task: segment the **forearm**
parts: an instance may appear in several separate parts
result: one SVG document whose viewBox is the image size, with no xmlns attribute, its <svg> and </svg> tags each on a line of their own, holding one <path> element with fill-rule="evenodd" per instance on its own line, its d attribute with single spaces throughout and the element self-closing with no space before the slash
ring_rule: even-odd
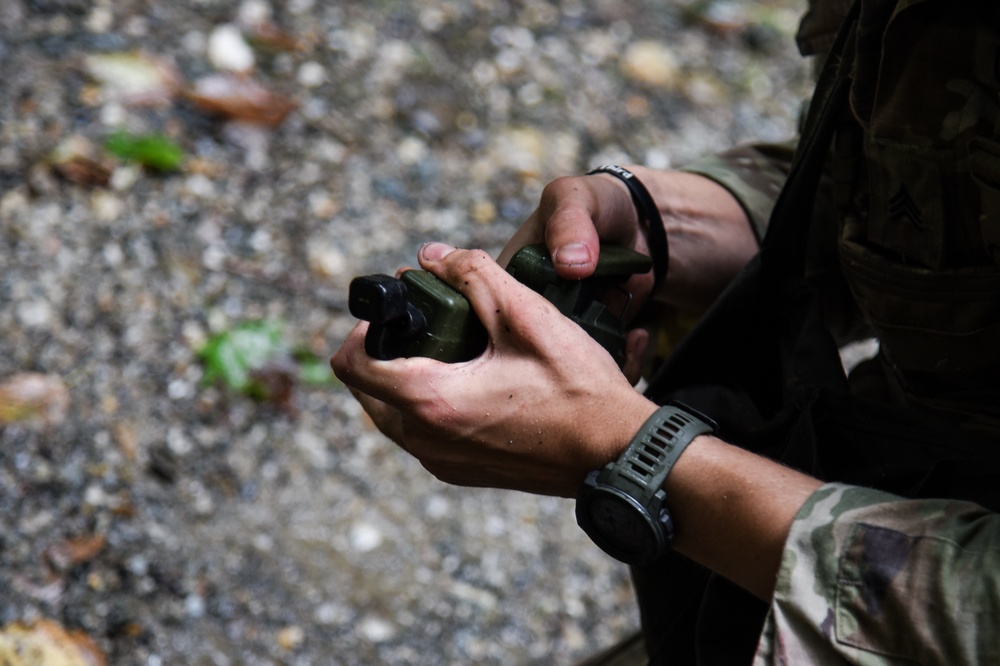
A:
<svg viewBox="0 0 1000 666">
<path fill-rule="evenodd" d="M 687 308 L 703 309 L 710 305 L 726 286 L 756 253 L 758 246 L 754 231 L 742 206 L 725 187 L 704 176 L 680 171 L 660 171 L 638 166 L 628 166 L 649 190 L 659 210 L 667 234 L 669 249 L 669 267 L 665 281 L 655 297 L 662 302 Z"/>
<path fill-rule="evenodd" d="M 784 545 L 797 511 L 822 482 L 710 436 L 699 436 L 689 445 L 672 470 L 665 483 L 666 500 L 677 529 L 674 549 L 742 586 L 763 599 L 769 599 L 773 591 Z"/>
</svg>

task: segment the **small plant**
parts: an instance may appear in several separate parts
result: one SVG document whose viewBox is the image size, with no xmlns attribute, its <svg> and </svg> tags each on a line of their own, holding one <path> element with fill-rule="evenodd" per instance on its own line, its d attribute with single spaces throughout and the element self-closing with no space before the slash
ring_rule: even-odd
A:
<svg viewBox="0 0 1000 666">
<path fill-rule="evenodd" d="M 335 385 L 336 381 L 326 361 L 310 351 L 293 347 L 287 343 L 282 322 L 274 320 L 246 322 L 212 336 L 198 353 L 205 367 L 204 383 L 222 383 L 230 389 L 255 399 L 270 402 L 290 409 L 295 385 L 300 384 L 327 386 Z"/>
<path fill-rule="evenodd" d="M 123 130 L 119 130 L 109 137 L 104 146 L 109 152 L 122 159 L 136 162 L 148 168 L 163 172 L 175 171 L 179 169 L 184 159 L 184 152 L 177 144 L 168 138 L 158 134 L 138 135 L 129 134 Z"/>
</svg>

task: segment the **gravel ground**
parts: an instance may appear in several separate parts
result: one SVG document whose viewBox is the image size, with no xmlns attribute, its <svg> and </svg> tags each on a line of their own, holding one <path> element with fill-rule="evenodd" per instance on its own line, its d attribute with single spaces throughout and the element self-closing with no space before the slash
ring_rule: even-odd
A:
<svg viewBox="0 0 1000 666">
<path fill-rule="evenodd" d="M 252 320 L 282 320 L 287 342 L 327 358 L 354 323 L 345 308 L 349 279 L 413 262 L 418 244 L 432 238 L 496 253 L 534 204 L 545 181 L 607 162 L 669 166 L 747 138 L 784 139 L 791 134 L 806 76 L 791 44 L 799 4 L 790 0 L 742 3 L 634 0 L 385 0 L 374 2 L 179 0 L 0 0 L 0 382 L 30 371 L 54 380 L 52 417 L 0 424 L 0 626 L 46 619 L 89 636 L 112 664 L 571 664 L 638 626 L 626 569 L 602 555 L 577 529 L 567 500 L 444 486 L 378 434 L 343 387 L 297 385 L 292 406 L 256 401 L 217 384 L 207 385 L 198 351 L 211 336 Z M 180 96 L 158 106 L 138 106 L 95 80 L 88 56 L 139 50 L 172 61 L 184 86 L 225 67 L 246 67 L 240 41 L 215 47 L 218 27 L 268 15 L 284 37 L 255 50 L 251 77 L 295 106 L 271 129 L 223 120 Z M 162 174 L 110 159 L 102 183 L 82 183 L 59 173 L 47 156 L 73 136 L 99 147 L 115 129 L 169 135 L 186 153 L 182 168 Z"/>
</svg>

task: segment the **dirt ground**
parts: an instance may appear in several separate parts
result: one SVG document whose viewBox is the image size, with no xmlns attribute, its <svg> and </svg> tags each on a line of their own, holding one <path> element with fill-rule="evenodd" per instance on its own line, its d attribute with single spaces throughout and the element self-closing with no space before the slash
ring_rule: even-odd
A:
<svg viewBox="0 0 1000 666">
<path fill-rule="evenodd" d="M 354 323 L 345 307 L 350 278 L 412 263 L 419 244 L 432 238 L 496 253 L 532 209 L 546 181 L 605 163 L 643 163 L 664 168 L 747 139 L 790 138 L 808 77 L 792 43 L 799 7 L 793 0 L 654 2 L 650 0 L 439 0 L 343 2 L 316 0 L 0 0 L 0 383 L 40 376 L 43 411 L 12 415 L 19 388 L 0 389 L 0 627 L 46 620 L 87 636 L 111 664 L 571 664 L 639 626 L 626 568 L 604 556 L 576 527 L 570 500 L 445 486 L 375 431 L 345 389 L 328 379 L 309 385 L 287 370 L 302 357 L 327 359 Z M 283 363 L 271 378 L 286 389 L 281 400 L 257 400 L 206 375 L 205 344 L 257 321 L 279 322 Z M 207 110 L 197 83 L 237 68 L 269 93 L 254 118 Z M 121 130 L 132 136 L 163 135 L 184 154 L 180 164 L 159 170 L 107 152 L 106 140 Z M 103 56 L 134 56 L 124 71 L 102 71 Z M 163 97 L 135 99 L 136 89 L 153 80 Z"/>
</svg>

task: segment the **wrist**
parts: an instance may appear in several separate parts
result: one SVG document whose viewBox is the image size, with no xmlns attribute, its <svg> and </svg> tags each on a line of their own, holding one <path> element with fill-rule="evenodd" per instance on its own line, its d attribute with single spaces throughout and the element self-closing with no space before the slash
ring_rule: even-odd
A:
<svg viewBox="0 0 1000 666">
<path fill-rule="evenodd" d="M 690 443 L 701 435 L 714 432 L 715 423 L 679 402 L 659 408 L 643 423 L 617 460 L 589 473 L 577 497 L 577 519 L 580 526 L 605 552 L 628 564 L 645 564 L 660 558 L 669 549 L 674 536 L 674 523 L 670 513 L 664 483 Z"/>
<path fill-rule="evenodd" d="M 607 174 L 621 181 L 628 189 L 642 232 L 639 236 L 644 237 L 652 263 L 653 290 L 655 293 L 665 280 L 669 266 L 670 253 L 668 240 L 659 207 L 651 194 L 640 178 L 631 170 L 615 165 L 604 165 L 591 170 L 587 175 Z"/>
<path fill-rule="evenodd" d="M 674 306 L 697 311 L 706 309 L 758 251 L 757 239 L 744 209 L 731 192 L 715 181 L 699 174 L 671 170 L 659 178 L 647 177 L 645 182 L 658 203 L 671 250 L 671 265 L 669 275 L 653 298 Z"/>
<path fill-rule="evenodd" d="M 710 435 L 702 435 L 693 440 L 664 483 L 664 490 L 670 500 L 670 509 L 675 521 L 676 537 L 673 546 L 676 551 L 729 579 L 765 600 L 770 597 L 786 539 L 796 514 L 807 498 L 821 485 L 820 481 Z"/>
</svg>

